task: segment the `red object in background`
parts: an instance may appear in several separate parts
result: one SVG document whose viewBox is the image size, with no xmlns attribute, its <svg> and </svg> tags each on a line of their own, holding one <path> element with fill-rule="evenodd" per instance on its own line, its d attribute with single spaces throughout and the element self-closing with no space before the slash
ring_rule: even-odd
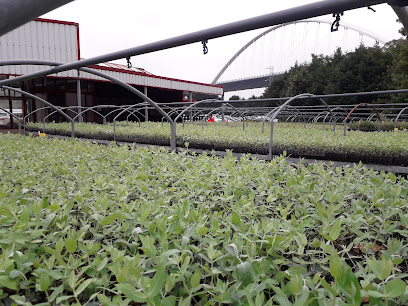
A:
<svg viewBox="0 0 408 306">
<path fill-rule="evenodd" d="M 210 122 L 215 122 L 214 118 L 211 118 L 207 121 Z"/>
</svg>

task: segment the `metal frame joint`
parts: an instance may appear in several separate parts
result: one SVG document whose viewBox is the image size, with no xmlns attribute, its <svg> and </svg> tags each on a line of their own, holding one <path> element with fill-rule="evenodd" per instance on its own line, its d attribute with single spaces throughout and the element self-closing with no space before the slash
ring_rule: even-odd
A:
<svg viewBox="0 0 408 306">
<path fill-rule="evenodd" d="M 342 13 L 333 13 L 333 17 L 335 17 L 335 19 L 331 26 L 331 32 L 335 32 L 338 31 L 338 30 L 340 26 L 341 15 L 342 17 L 344 14 L 344 12 L 340 12 Z"/>
<path fill-rule="evenodd" d="M 208 52 L 208 45 L 207 47 L 208 40 L 204 40 L 201 42 L 203 46 L 203 53 L 205 56 Z"/>
</svg>

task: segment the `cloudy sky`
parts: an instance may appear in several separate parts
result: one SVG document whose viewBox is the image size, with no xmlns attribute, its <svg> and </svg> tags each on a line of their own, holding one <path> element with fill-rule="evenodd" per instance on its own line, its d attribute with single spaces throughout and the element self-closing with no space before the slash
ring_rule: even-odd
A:
<svg viewBox="0 0 408 306">
<path fill-rule="evenodd" d="M 132 0 L 77 0 L 41 17 L 46 18 L 77 22 L 79 23 L 80 31 L 81 57 L 87 58 L 160 40 L 244 19 L 314 2 L 309 0 L 290 0 L 286 1 L 268 0 L 208 0 L 204 1 L 176 0 L 171 1 L 159 0 L 140 1 Z M 132 58 L 132 64 L 136 67 L 141 67 L 155 74 L 159 75 L 188 80 L 209 83 L 229 59 L 246 43 L 263 30 L 258 30 L 212 40 L 208 42 L 209 51 L 208 55 L 203 55 L 201 44 L 197 43 L 191 45 Z M 342 21 L 359 27 L 384 38 L 386 41 L 399 38 L 398 30 L 400 26 L 396 22 L 396 15 L 388 5 L 378 5 L 373 7 L 377 12 L 372 11 L 367 8 L 346 12 Z M 332 16 L 324 16 L 325 20 L 332 20 Z M 123 59 L 120 63 L 126 63 Z"/>
</svg>

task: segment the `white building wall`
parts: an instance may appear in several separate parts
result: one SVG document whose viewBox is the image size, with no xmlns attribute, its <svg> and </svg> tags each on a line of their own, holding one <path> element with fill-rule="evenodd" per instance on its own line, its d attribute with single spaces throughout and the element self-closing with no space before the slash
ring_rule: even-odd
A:
<svg viewBox="0 0 408 306">
<path fill-rule="evenodd" d="M 62 62 L 73 62 L 78 60 L 78 51 L 79 47 L 78 38 L 78 25 L 71 23 L 62 23 L 38 21 L 32 21 L 0 37 L 0 60 L 23 59 L 29 59 L 46 60 Z M 175 90 L 196 92 L 221 95 L 224 93 L 222 88 L 179 80 L 175 80 L 159 77 L 153 77 L 129 73 L 105 70 L 100 71 L 129 84 L 143 86 L 161 88 Z M 49 67 L 45 66 L 0 66 L 0 74 L 19 75 L 40 71 Z M 52 76 L 77 78 L 77 71 L 72 70 L 60 73 Z M 80 78 L 95 80 L 104 80 L 103 78 L 86 73 L 81 73 Z"/>
<path fill-rule="evenodd" d="M 73 24 L 44 22 L 42 21 L 32 21 L 0 37 L 0 60 L 23 59 L 28 59 L 47 60 L 63 62 L 70 62 L 78 60 L 78 52 L 77 25 Z M 19 75 L 39 71 L 45 68 L 41 66 L 5 66 L 0 68 L 0 74 L 14 74 Z"/>
<path fill-rule="evenodd" d="M 223 95 L 223 87 L 217 87 L 204 84 L 189 82 L 188 81 L 174 80 L 166 78 L 147 76 L 135 74 L 123 73 L 114 71 L 104 70 L 99 70 L 99 71 L 108 75 L 116 78 L 128 84 L 141 86 L 161 88 L 168 89 L 184 91 L 189 91 L 196 92 L 219 95 Z M 104 78 L 94 75 L 87 73 L 81 72 L 80 75 L 81 78 L 95 80 L 105 80 Z M 65 73 L 60 73 L 57 75 L 61 76 Z"/>
</svg>

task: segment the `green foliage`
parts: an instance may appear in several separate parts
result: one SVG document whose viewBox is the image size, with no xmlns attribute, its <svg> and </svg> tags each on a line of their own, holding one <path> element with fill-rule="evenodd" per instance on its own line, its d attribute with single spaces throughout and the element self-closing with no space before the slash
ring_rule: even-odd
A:
<svg viewBox="0 0 408 306">
<path fill-rule="evenodd" d="M 290 166 L 282 157 L 269 162 L 254 161 L 247 156 L 237 159 L 229 153 L 223 158 L 205 154 L 194 156 L 185 151 L 177 154 L 158 149 L 100 146 L 79 141 L 53 140 L 12 135 L 0 135 L 0 298 L 9 298 L 22 305 L 46 303 L 62 305 L 85 304 L 92 301 L 107 305 L 124 305 L 141 303 L 149 305 L 212 305 L 216 304 L 273 305 L 338 305 L 362 303 L 404 305 L 408 303 L 407 291 L 408 184 L 405 178 L 362 168 L 329 168 L 321 164 Z"/>
<path fill-rule="evenodd" d="M 312 53 L 312 61 L 309 63 L 296 64 L 291 68 L 284 75 L 273 82 L 265 91 L 262 98 L 283 97 L 291 97 L 301 93 L 324 94 L 330 94 L 334 93 L 376 91 L 408 87 L 407 62 L 408 64 L 408 44 L 404 41 L 395 43 L 389 43 L 385 48 L 381 48 L 377 45 L 373 47 L 366 47 L 362 44 L 353 52 L 343 53 L 340 48 L 331 56 L 316 55 Z M 344 104 L 375 103 L 377 98 L 372 96 L 365 96 L 363 97 L 355 97 L 344 100 L 335 99 L 337 100 L 328 99 L 328 103 Z M 405 94 L 388 98 L 388 101 L 381 102 L 406 102 Z M 306 100 L 302 103 L 308 105 Z"/>
<path fill-rule="evenodd" d="M 357 121 L 359 122 L 354 122 L 349 124 L 350 129 L 354 130 L 365 131 L 394 131 L 394 129 L 397 129 L 398 131 L 403 130 L 407 130 L 408 128 L 408 122 L 402 121 L 396 123 L 388 121 L 384 122 L 374 121 L 376 122 L 370 121 Z"/>
<path fill-rule="evenodd" d="M 395 61 L 395 67 L 393 75 L 394 80 L 397 86 L 397 88 L 407 88 L 408 86 L 408 43 L 405 41 L 398 46 L 399 52 Z M 406 102 L 407 101 L 406 97 L 402 102 Z"/>
<path fill-rule="evenodd" d="M 309 125 L 304 129 L 303 124 L 289 123 L 278 123 L 274 132 L 274 147 L 281 150 L 288 150 L 293 149 L 319 153 L 326 152 L 333 152 L 345 154 L 359 154 L 408 157 L 408 134 L 403 131 L 396 133 L 365 133 L 357 131 L 350 131 L 344 138 L 342 126 L 338 126 L 335 135 L 329 128 L 333 127 L 326 124 L 326 130 L 322 130 L 322 125 Z M 226 127 L 225 123 L 216 123 L 208 124 L 202 130 L 201 123 L 195 124 L 186 123 L 184 129 L 181 124 L 177 124 L 177 141 L 179 146 L 184 147 L 187 141 L 189 148 L 194 148 L 204 144 L 211 145 L 219 145 L 227 148 L 238 147 L 244 147 L 267 148 L 269 143 L 270 128 L 266 128 L 264 134 L 261 133 L 261 123 L 250 123 L 243 132 L 242 123 L 230 123 Z M 153 122 L 142 123 L 140 128 L 137 123 L 121 122 L 116 128 L 117 141 L 125 141 L 169 145 L 170 128 L 168 124 L 163 125 Z M 76 124 L 76 133 L 78 137 L 105 139 L 113 139 L 113 125 L 84 124 Z M 70 135 L 70 123 L 55 124 L 50 122 L 46 127 L 46 132 L 51 134 Z M 30 123 L 26 125 L 32 130 L 42 130 L 43 125 L 39 123 Z M 384 128 L 394 123 L 384 124 Z"/>
<path fill-rule="evenodd" d="M 233 95 L 228 99 L 232 101 L 237 100 L 242 100 L 240 99 L 244 100 L 244 99 L 237 95 Z"/>
</svg>

